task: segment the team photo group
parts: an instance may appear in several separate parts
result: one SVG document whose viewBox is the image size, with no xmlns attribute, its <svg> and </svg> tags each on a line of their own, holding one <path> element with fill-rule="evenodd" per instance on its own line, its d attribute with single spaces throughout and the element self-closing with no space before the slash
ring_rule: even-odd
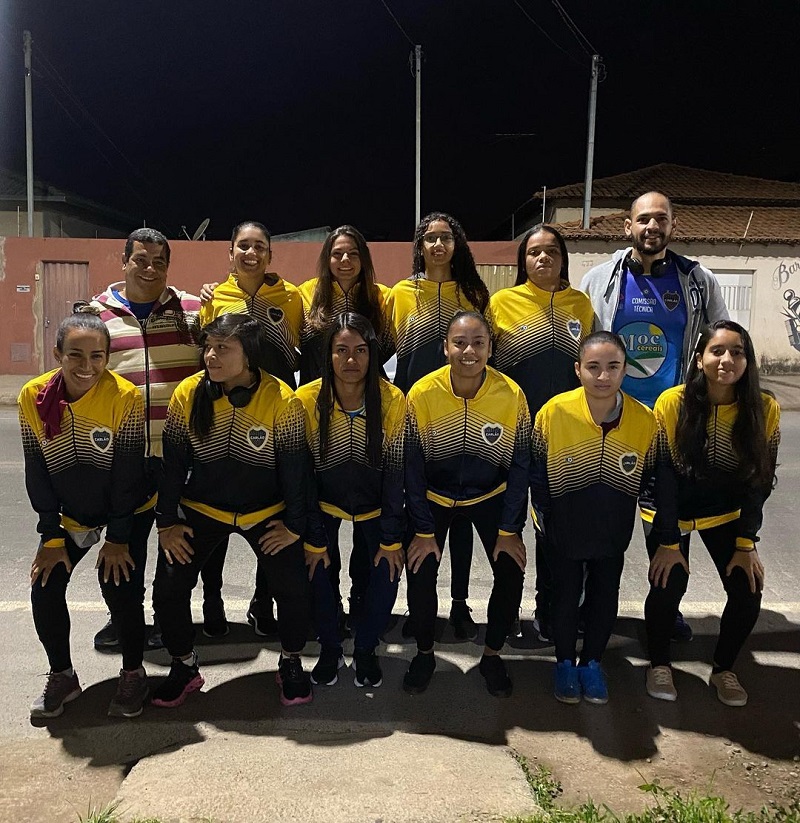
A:
<svg viewBox="0 0 800 823">
<path fill-rule="evenodd" d="M 233 228 L 228 277 L 212 272 L 196 297 L 169 283 L 170 245 L 159 231 L 138 228 L 125 241 L 121 277 L 99 295 L 75 295 L 75 310 L 59 324 L 53 369 L 25 384 L 18 398 L 27 494 L 38 517 L 38 545 L 31 569 L 31 613 L 50 668 L 46 685 L 30 708 L 31 718 L 56 718 L 82 691 L 72 660 L 67 588 L 75 568 L 91 552 L 110 619 L 94 636 L 95 648 L 120 647 L 122 662 L 109 716 L 135 718 L 149 704 L 169 710 L 203 687 L 190 601 L 200 581 L 204 635 L 221 639 L 230 632 L 221 591 L 229 537 L 236 533 L 254 550 L 252 594 L 246 618 L 258 636 L 278 640 L 277 693 L 283 706 L 304 704 L 346 674 L 356 687 L 378 688 L 384 680 L 379 651 L 403 580 L 409 609 L 400 631 L 417 645 L 402 682 L 405 693 L 422 694 L 434 676 L 439 567 L 446 556 L 451 572 L 449 621 L 457 639 L 476 640 L 479 632 L 468 602 L 474 535 L 485 551 L 493 579 L 478 672 L 495 698 L 511 696 L 513 683 L 500 652 L 518 627 L 526 572 L 537 601 L 532 625 L 538 639 L 554 647 L 553 695 L 562 703 L 607 703 L 610 693 L 601 662 L 616 622 L 625 555 L 635 529 L 643 528 L 649 560 L 630 565 L 650 581 L 644 604 L 647 668 L 642 686 L 653 699 L 677 700 L 671 665 L 672 640 L 692 637 L 679 608 L 689 580 L 691 533 L 696 530 L 718 573 L 725 598 L 709 683 L 722 704 L 742 707 L 749 697 L 735 674 L 735 660 L 758 620 L 765 572 L 757 551 L 763 506 L 775 483 L 780 411 L 775 398 L 760 388 L 756 353 L 747 330 L 729 319 L 720 287 L 710 270 L 668 248 L 678 221 L 668 196 L 649 191 L 634 200 L 624 229 L 630 245 L 586 273 L 578 289 L 570 285 L 567 246 L 556 227 L 536 224 L 519 241 L 515 284 L 491 294 L 480 277 L 461 224 L 449 214 L 431 213 L 415 229 L 409 277 L 388 288 L 378 282 L 368 244 L 356 227 L 340 225 L 323 242 L 314 277 L 296 287 L 271 272 L 271 239 L 265 225 L 249 220 Z M 150 684 L 143 665 L 145 651 L 163 647 L 171 657 L 169 675 Z M 319 643 L 319 657 L 308 672 L 301 657 L 310 638 Z M 147 562 L 152 574 L 152 622 L 145 604 Z M 535 544 L 522 542 L 527 518 L 533 518 Z M 148 558 L 148 542 L 155 529 L 159 549 Z M 352 655 L 344 656 L 343 637 L 352 636 Z"/>
</svg>

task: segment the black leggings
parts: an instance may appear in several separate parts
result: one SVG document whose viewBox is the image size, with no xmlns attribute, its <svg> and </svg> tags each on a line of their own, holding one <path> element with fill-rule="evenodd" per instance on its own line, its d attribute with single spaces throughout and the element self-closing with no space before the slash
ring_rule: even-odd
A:
<svg viewBox="0 0 800 823">
<path fill-rule="evenodd" d="M 761 592 L 751 593 L 747 576 L 743 570 L 735 568 L 729 577 L 725 572 L 734 554 L 739 521 L 735 520 L 720 526 L 702 530 L 699 534 L 716 567 L 727 596 L 727 601 L 721 619 L 719 636 L 713 659 L 714 665 L 724 670 L 731 670 L 739 653 L 757 621 L 761 605 Z M 688 576 L 682 566 L 676 565 L 672 569 L 665 588 L 652 586 L 645 602 L 645 620 L 649 655 L 652 666 L 671 665 L 670 638 L 677 611 L 688 584 Z M 658 547 L 651 531 L 646 538 L 647 555 L 652 559 Z M 680 550 L 688 562 L 690 538 L 689 534 L 681 536 Z"/>
<path fill-rule="evenodd" d="M 194 551 L 191 564 L 167 563 L 163 550 L 159 550 L 153 593 L 154 609 L 162 629 L 164 644 L 173 657 L 185 657 L 192 652 L 195 634 L 191 612 L 191 594 L 202 568 L 221 543 L 234 533 L 240 534 L 250 545 L 269 579 L 270 590 L 278 606 L 278 632 L 283 649 L 288 653 L 298 653 L 303 649 L 308 631 L 310 607 L 310 589 L 304 560 L 303 541 L 299 540 L 275 554 L 266 555 L 261 552 L 258 540 L 266 531 L 267 524 L 276 518 L 270 518 L 248 529 L 231 526 L 203 515 L 187 507 L 185 511 L 186 523 L 192 528 L 194 536 L 188 539 Z"/>
<path fill-rule="evenodd" d="M 548 549 L 549 567 L 552 573 L 551 623 L 557 662 L 568 660 L 575 663 L 579 620 L 582 614 L 585 624 L 585 629 L 580 664 L 586 665 L 593 660 L 599 662 L 611 636 L 618 611 L 620 582 L 624 564 L 624 554 L 612 556 L 586 559 L 573 559 L 565 557 L 549 544 Z M 585 591 L 584 604 L 580 606 L 581 595 Z"/>
<path fill-rule="evenodd" d="M 507 553 L 501 552 L 496 562 L 492 557 L 497 537 L 503 498 L 502 494 L 479 503 L 457 508 L 444 507 L 432 502 L 428 503 L 434 519 L 436 543 L 443 553 L 447 532 L 455 518 L 463 519 L 474 526 L 485 549 L 493 573 L 494 581 L 488 607 L 488 618 L 485 645 L 497 652 L 501 649 L 518 613 L 522 595 L 524 573 Z M 432 554 L 427 556 L 415 573 L 408 572 L 408 605 L 415 629 L 418 649 L 426 652 L 434 646 L 435 623 L 438 611 L 437 579 L 440 564 Z M 450 547 L 451 552 L 458 550 L 451 542 Z"/>
<path fill-rule="evenodd" d="M 98 581 L 121 645 L 123 670 L 132 671 L 142 666 L 145 630 L 143 602 L 144 598 L 143 571 L 146 558 L 148 536 L 153 522 L 153 513 L 151 509 L 135 516 L 128 545 L 130 554 L 136 567 L 136 573 L 130 571 L 130 581 L 122 579 L 117 586 L 110 577 L 107 583 L 103 582 L 104 568 L 98 569 Z M 71 668 L 70 636 L 71 622 L 66 600 L 66 590 L 72 576 L 63 564 L 58 564 L 51 573 L 46 586 L 42 586 L 42 577 L 37 578 L 31 589 L 31 600 L 34 623 L 39 638 L 46 651 L 51 671 L 58 672 Z M 65 545 L 73 570 L 92 548 L 79 548 L 68 535 Z"/>
<path fill-rule="evenodd" d="M 451 565 L 451 599 L 467 601 L 469 594 L 469 582 L 471 567 L 473 547 L 472 524 L 468 518 L 456 516 L 451 522 L 449 532 L 450 559 Z"/>
</svg>

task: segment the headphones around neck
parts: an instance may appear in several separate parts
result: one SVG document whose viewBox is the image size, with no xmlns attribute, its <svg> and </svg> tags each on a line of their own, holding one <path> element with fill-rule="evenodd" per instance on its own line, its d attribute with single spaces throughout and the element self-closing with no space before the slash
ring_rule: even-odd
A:
<svg viewBox="0 0 800 823">
<path fill-rule="evenodd" d="M 255 371 L 255 382 L 250 386 L 235 386 L 226 396 L 231 406 L 235 408 L 243 408 L 247 406 L 260 385 L 261 380 L 260 369 Z M 204 381 L 206 394 L 214 401 L 220 399 L 224 394 L 222 383 L 211 381 L 207 374 Z"/>
<path fill-rule="evenodd" d="M 634 275 L 641 275 L 645 274 L 643 264 L 638 260 L 633 257 L 633 250 L 628 252 L 623 265 Z M 669 266 L 669 256 L 666 256 L 662 259 L 656 260 L 651 263 L 650 276 L 659 277 L 666 273 Z"/>
</svg>

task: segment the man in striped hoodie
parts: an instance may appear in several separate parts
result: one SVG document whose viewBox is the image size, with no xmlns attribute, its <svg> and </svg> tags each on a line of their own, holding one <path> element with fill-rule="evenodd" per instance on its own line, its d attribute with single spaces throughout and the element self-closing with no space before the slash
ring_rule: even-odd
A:
<svg viewBox="0 0 800 823">
<path fill-rule="evenodd" d="M 135 527 L 151 531 L 154 520 L 155 493 L 162 450 L 162 434 L 169 401 L 176 385 L 201 369 L 198 344 L 200 298 L 166 284 L 171 252 L 167 238 L 160 232 L 146 227 L 134 231 L 127 239 L 122 259 L 123 280 L 112 284 L 91 303 L 109 330 L 111 341 L 109 368 L 138 387 L 142 394 L 145 408 L 145 426 L 148 479 L 152 493 L 149 504 L 137 513 Z M 117 645 L 116 631 L 110 621 L 94 636 L 95 647 L 108 647 Z M 214 611 L 221 611 L 221 569 L 215 571 L 206 567 L 203 580 L 218 578 L 212 598 Z M 160 648 L 160 629 L 155 625 L 147 645 Z M 136 568 L 135 573 L 144 576 L 144 568 Z"/>
</svg>

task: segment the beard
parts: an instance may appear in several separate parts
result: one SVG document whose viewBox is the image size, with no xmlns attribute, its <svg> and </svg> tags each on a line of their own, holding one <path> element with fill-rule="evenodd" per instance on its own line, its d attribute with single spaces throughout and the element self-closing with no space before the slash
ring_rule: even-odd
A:
<svg viewBox="0 0 800 823">
<path fill-rule="evenodd" d="M 665 234 L 660 234 L 657 236 L 651 234 L 646 241 L 644 235 L 637 236 L 632 237 L 633 246 L 635 250 L 639 255 L 650 256 L 654 256 L 659 254 L 666 249 L 670 239 L 669 235 Z"/>
</svg>

